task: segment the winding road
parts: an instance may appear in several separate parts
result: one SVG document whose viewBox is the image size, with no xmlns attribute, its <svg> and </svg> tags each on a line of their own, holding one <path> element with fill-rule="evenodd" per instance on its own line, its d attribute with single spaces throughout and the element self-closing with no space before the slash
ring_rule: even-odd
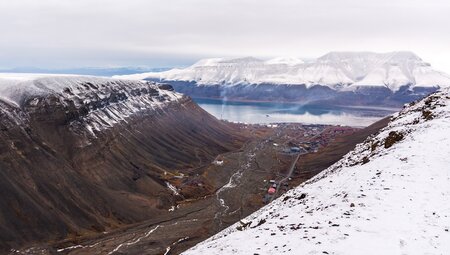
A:
<svg viewBox="0 0 450 255">
<path fill-rule="evenodd" d="M 295 168 L 296 164 L 298 161 L 301 154 L 302 153 L 298 153 L 296 157 L 290 167 L 287 175 L 282 179 L 278 182 L 277 187 L 275 192 L 276 193 L 272 195 L 270 202 L 272 202 L 277 196 L 278 192 L 281 188 L 283 183 L 287 181 L 291 176 L 292 175 Z"/>
</svg>

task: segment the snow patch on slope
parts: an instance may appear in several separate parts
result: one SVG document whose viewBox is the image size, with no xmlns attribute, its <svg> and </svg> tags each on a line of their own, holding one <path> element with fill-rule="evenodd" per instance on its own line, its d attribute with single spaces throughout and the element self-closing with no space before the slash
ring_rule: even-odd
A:
<svg viewBox="0 0 450 255">
<path fill-rule="evenodd" d="M 188 250 L 183 254 L 433 254 L 446 254 L 450 249 L 450 148 L 450 137 L 447 132 L 450 128 L 450 89 L 444 89 L 419 102 L 408 105 L 399 113 L 395 115 L 389 125 L 374 136 L 369 138 L 335 164 L 311 180 L 288 192 L 272 203 L 213 237 Z"/>
</svg>

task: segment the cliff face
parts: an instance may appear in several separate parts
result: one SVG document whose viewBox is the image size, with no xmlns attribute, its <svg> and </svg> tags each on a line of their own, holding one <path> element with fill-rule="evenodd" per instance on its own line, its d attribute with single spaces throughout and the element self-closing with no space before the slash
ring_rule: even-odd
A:
<svg viewBox="0 0 450 255">
<path fill-rule="evenodd" d="M 6 249 L 31 242 L 53 240 L 101 231 L 150 218 L 164 210 L 176 199 L 164 181 L 164 173 L 187 172 L 191 169 L 211 160 L 218 154 L 239 147 L 244 139 L 235 129 L 215 119 L 200 108 L 188 98 L 172 91 L 172 87 L 161 84 L 80 77 L 52 77 L 8 81 L 9 88 L 3 84 L 0 106 L 0 190 L 2 197 L 0 204 L 0 249 Z"/>
</svg>

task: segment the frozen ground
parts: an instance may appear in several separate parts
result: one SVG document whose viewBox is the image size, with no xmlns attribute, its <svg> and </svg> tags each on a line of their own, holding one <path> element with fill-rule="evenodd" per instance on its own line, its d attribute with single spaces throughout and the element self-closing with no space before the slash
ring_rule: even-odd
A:
<svg viewBox="0 0 450 255">
<path fill-rule="evenodd" d="M 342 159 L 313 179 L 292 190 L 270 204 L 243 220 L 187 251 L 183 254 L 447 254 L 450 249 L 450 142 L 450 89 L 445 89 L 415 104 L 406 106 L 399 114 L 395 115 L 391 123 L 376 136 L 370 137 Z"/>
</svg>

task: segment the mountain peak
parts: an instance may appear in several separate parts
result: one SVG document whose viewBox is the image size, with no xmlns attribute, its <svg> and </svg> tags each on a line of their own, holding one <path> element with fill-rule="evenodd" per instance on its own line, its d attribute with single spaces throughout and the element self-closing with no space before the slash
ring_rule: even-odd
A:
<svg viewBox="0 0 450 255">
<path fill-rule="evenodd" d="M 277 58 L 270 59 L 264 62 L 267 64 L 277 65 L 278 64 L 283 64 L 291 66 L 301 64 L 305 63 L 304 62 L 304 61 L 298 58 L 294 57 L 275 57 Z"/>
<path fill-rule="evenodd" d="M 238 64 L 242 65 L 254 63 L 262 63 L 263 61 L 259 59 L 249 56 L 250 57 L 234 58 L 210 58 L 202 59 L 198 61 L 190 67 L 214 66 L 221 66 L 233 64 Z"/>
<path fill-rule="evenodd" d="M 377 55 L 377 53 L 366 51 L 355 52 L 349 51 L 332 51 L 318 58 L 318 60 L 332 60 L 334 61 L 344 59 L 361 57 L 365 57 L 370 56 Z"/>
<path fill-rule="evenodd" d="M 406 60 L 411 59 L 419 61 L 423 61 L 416 54 L 410 51 L 396 51 L 383 53 L 379 53 L 367 51 L 354 51 L 356 52 L 348 51 L 332 51 L 322 56 L 317 59 L 319 61 L 342 61 L 352 59 L 381 59 L 379 60 L 387 59 L 391 59 L 393 58 L 399 60 Z"/>
<path fill-rule="evenodd" d="M 409 51 L 398 51 L 394 52 L 391 52 L 391 59 L 402 60 L 410 60 L 419 61 L 423 61 L 420 57 L 413 52 Z"/>
</svg>

